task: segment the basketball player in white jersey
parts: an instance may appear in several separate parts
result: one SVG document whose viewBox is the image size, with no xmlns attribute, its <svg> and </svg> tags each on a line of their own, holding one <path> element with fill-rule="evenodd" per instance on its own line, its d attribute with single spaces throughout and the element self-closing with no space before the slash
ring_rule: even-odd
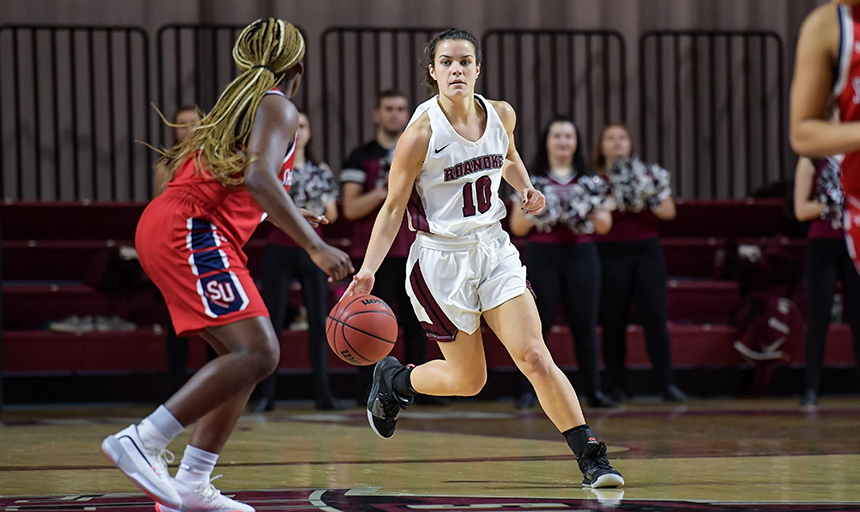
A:
<svg viewBox="0 0 860 512">
<path fill-rule="evenodd" d="M 482 315 L 534 387 L 544 411 L 563 434 L 577 458 L 585 487 L 621 487 L 625 480 L 608 462 L 605 443 L 599 442 L 585 421 L 576 395 L 568 379 L 554 363 L 541 334 L 540 321 L 532 294 L 527 293 L 526 273 L 518 253 L 499 223 L 507 212 L 498 192 L 502 177 L 522 194 L 522 209 L 531 215 L 544 209 L 544 196 L 533 188 L 514 143 L 515 112 L 507 102 L 487 100 L 473 92 L 483 56 L 477 38 L 469 32 L 452 29 L 438 34 L 425 48 L 429 84 L 438 94 L 420 106 L 397 144 L 389 177 L 389 192 L 374 225 L 364 262 L 344 296 L 372 291 L 375 272 L 389 249 L 408 208 L 410 227 L 418 232 L 407 261 L 407 288 L 412 304 L 430 339 L 438 342 L 444 358 L 413 367 L 401 365 L 394 357 L 386 357 L 375 366 L 373 387 L 367 405 L 370 427 L 384 439 L 393 436 L 398 415 L 417 393 L 439 396 L 473 396 L 481 390 L 488 376 L 480 326 Z"/>
</svg>

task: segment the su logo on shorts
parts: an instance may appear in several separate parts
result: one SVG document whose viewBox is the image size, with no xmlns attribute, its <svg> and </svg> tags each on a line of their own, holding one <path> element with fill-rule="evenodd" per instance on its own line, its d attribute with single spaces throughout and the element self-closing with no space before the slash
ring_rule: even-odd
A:
<svg viewBox="0 0 860 512">
<path fill-rule="evenodd" d="M 231 271 L 227 271 L 205 276 L 199 279 L 197 284 L 198 292 L 202 298 L 207 315 L 214 318 L 230 313 L 243 310 L 248 306 L 249 300 L 237 276 Z"/>
</svg>

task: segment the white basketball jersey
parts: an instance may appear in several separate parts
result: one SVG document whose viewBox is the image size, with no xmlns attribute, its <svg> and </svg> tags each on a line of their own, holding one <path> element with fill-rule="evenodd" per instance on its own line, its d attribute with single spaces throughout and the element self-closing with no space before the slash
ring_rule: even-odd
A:
<svg viewBox="0 0 860 512">
<path fill-rule="evenodd" d="M 438 103 L 438 95 L 418 106 L 410 122 L 414 122 L 426 111 L 430 118 L 432 132 L 423 166 L 417 177 L 407 209 L 410 229 L 448 237 L 462 236 L 500 221 L 506 214 L 505 206 L 498 193 L 502 177 L 502 167 L 509 148 L 509 137 L 497 111 L 485 98 L 475 93 L 475 98 L 487 114 L 486 128 L 480 138 L 473 142 L 462 137 L 454 130 Z"/>
</svg>

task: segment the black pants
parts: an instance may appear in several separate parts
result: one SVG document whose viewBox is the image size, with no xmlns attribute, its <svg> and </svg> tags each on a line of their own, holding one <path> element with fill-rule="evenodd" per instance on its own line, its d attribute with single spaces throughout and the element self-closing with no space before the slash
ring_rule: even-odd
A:
<svg viewBox="0 0 860 512">
<path fill-rule="evenodd" d="M 298 280 L 301 285 L 304 303 L 307 311 L 308 323 L 308 354 L 311 361 L 315 401 L 320 402 L 331 401 L 332 397 L 328 377 L 328 356 L 329 348 L 325 335 L 325 322 L 328 311 L 327 295 L 328 291 L 327 275 L 315 265 L 304 249 L 270 244 L 265 247 L 262 263 L 261 276 L 262 286 L 261 295 L 269 311 L 274 331 L 279 337 L 285 327 L 291 282 Z M 271 400 L 275 396 L 276 372 L 258 385 L 261 398 Z"/>
<path fill-rule="evenodd" d="M 805 261 L 805 272 L 808 300 L 808 318 L 805 345 L 805 366 L 806 388 L 816 393 L 820 391 L 821 372 L 824 358 L 827 333 L 831 319 L 831 312 L 837 281 L 841 281 L 844 300 L 843 309 L 843 319 L 851 328 L 855 360 L 860 364 L 860 278 L 849 256 L 846 243 L 843 239 L 810 239 L 807 245 Z"/>
<path fill-rule="evenodd" d="M 590 396 L 600 389 L 599 362 L 596 328 L 601 275 L 597 243 L 590 243 L 564 245 L 556 244 L 528 243 L 524 252 L 524 259 L 528 272 L 528 278 L 534 291 L 544 339 L 546 339 L 555 321 L 560 301 L 564 303 L 564 316 L 573 338 L 582 388 Z"/>
<path fill-rule="evenodd" d="M 660 386 L 664 389 L 672 384 L 671 361 L 671 342 L 667 327 L 667 283 L 668 273 L 664 255 L 658 238 L 642 240 L 598 243 L 598 248 L 602 271 L 599 319 L 602 330 L 602 349 L 605 365 L 605 383 L 609 389 L 625 388 L 626 331 L 629 319 L 630 305 L 634 303 L 639 322 L 644 330 L 647 352 L 658 377 Z"/>
<path fill-rule="evenodd" d="M 404 346 L 406 359 L 405 363 L 419 365 L 427 361 L 427 338 L 422 326 L 416 315 L 406 292 L 406 257 L 389 257 L 384 259 L 375 275 L 375 281 L 372 293 L 383 300 L 394 309 L 400 327 L 404 328 Z M 372 383 L 373 365 L 358 368 L 359 385 L 357 397 L 359 404 L 363 404 L 369 394 Z M 357 260 L 354 265 L 357 270 L 361 267 L 362 260 Z"/>
</svg>

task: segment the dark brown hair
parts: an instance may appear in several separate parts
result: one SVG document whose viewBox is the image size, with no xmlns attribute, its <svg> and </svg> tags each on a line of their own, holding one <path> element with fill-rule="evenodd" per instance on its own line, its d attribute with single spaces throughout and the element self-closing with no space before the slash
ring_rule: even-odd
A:
<svg viewBox="0 0 860 512">
<path fill-rule="evenodd" d="M 464 40 L 470 42 L 475 49 L 475 56 L 476 64 L 481 65 L 483 56 L 480 42 L 476 36 L 468 31 L 460 29 L 451 28 L 438 34 L 425 45 L 424 52 L 424 69 L 426 74 L 425 78 L 425 82 L 427 86 L 434 95 L 438 93 L 438 85 L 435 79 L 430 75 L 429 66 L 434 66 L 436 50 L 438 44 L 445 40 Z"/>
<path fill-rule="evenodd" d="M 588 174 L 593 173 L 586 167 L 585 156 L 584 141 L 576 124 L 571 118 L 561 115 L 557 115 L 547 123 L 541 133 L 538 143 L 538 147 L 532 167 L 530 169 L 532 174 L 536 176 L 546 176 L 550 170 L 550 163 L 549 154 L 546 146 L 550 130 L 553 125 L 557 123 L 568 123 L 574 127 L 577 141 L 577 147 L 572 158 L 572 165 L 575 175 Z"/>
<path fill-rule="evenodd" d="M 405 93 L 397 89 L 387 89 L 380 91 L 377 95 L 376 109 L 379 109 L 381 107 L 383 100 L 390 98 L 400 98 L 400 97 L 408 99 Z"/>
</svg>

